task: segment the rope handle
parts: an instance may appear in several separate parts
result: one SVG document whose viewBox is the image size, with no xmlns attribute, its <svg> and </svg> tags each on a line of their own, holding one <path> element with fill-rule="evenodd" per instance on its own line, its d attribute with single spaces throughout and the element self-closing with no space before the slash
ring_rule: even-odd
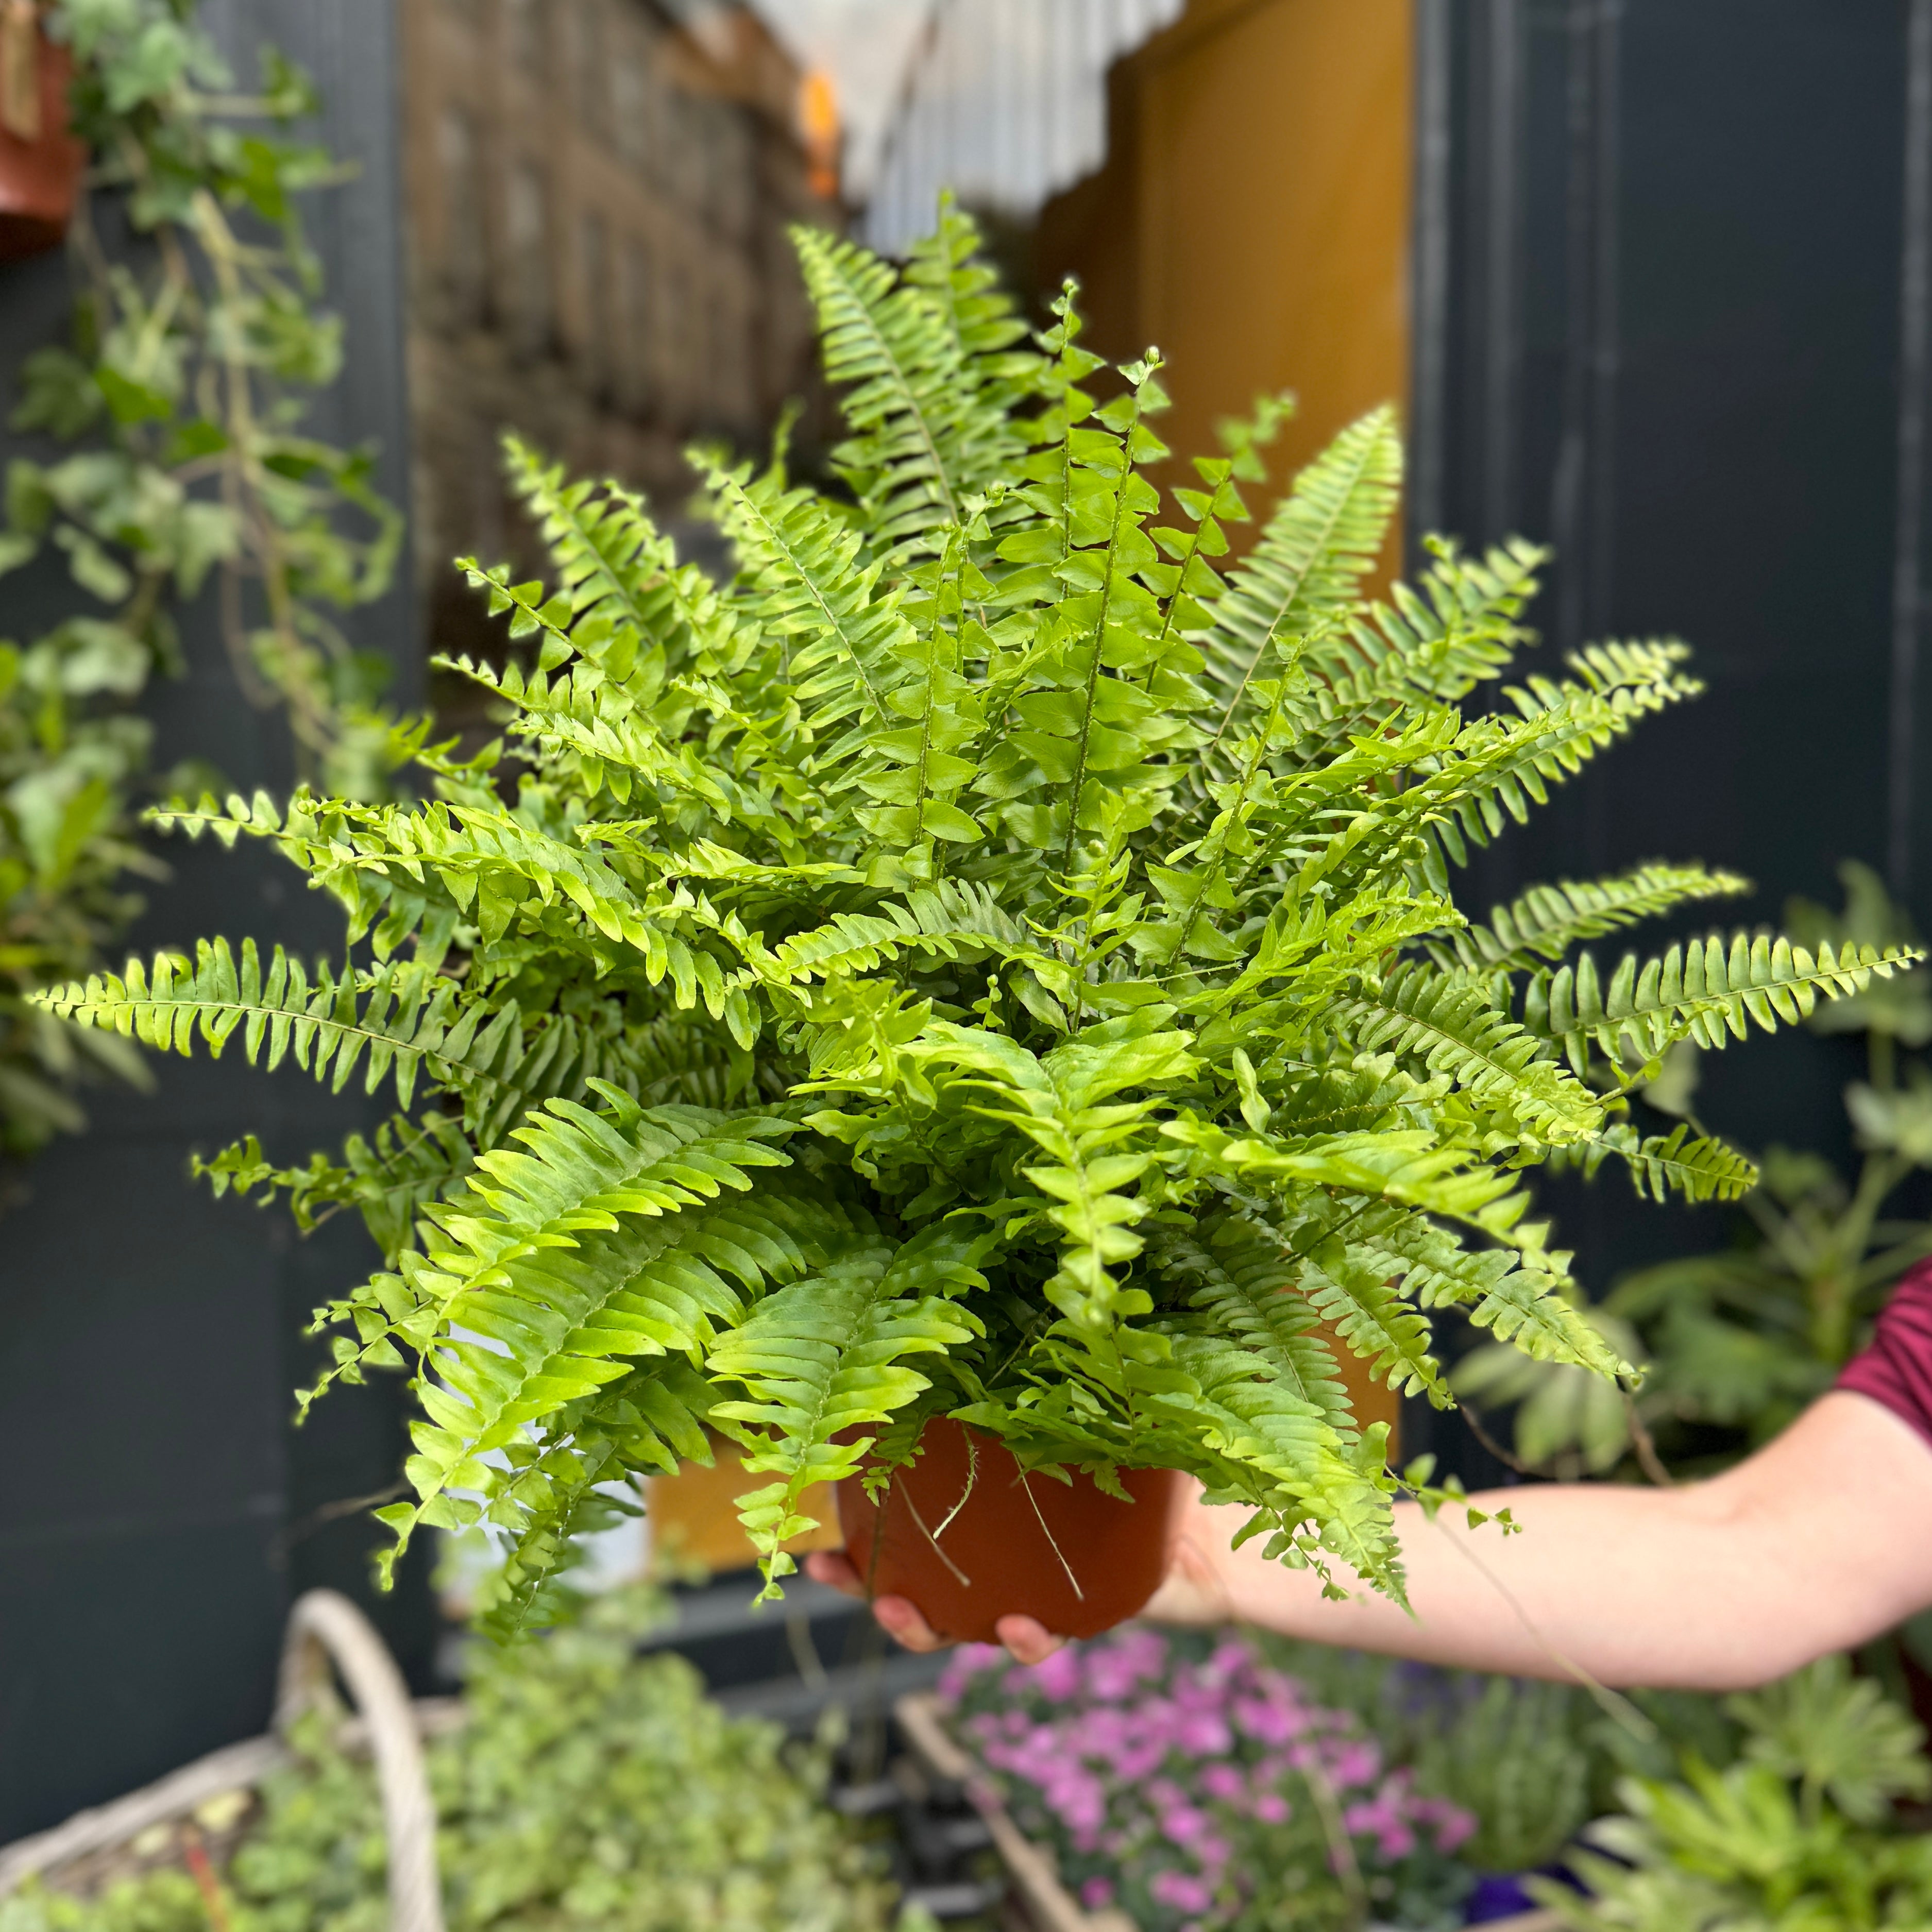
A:
<svg viewBox="0 0 1932 1932">
<path fill-rule="evenodd" d="M 391 1932 L 444 1932 L 436 1850 L 436 1814 L 428 1782 L 419 1733 L 406 1686 L 391 1654 L 364 1613 L 349 1598 L 333 1590 L 315 1589 L 300 1597 L 290 1610 L 280 1668 L 274 1728 L 283 1733 L 305 1711 L 338 1705 L 333 1678 L 339 1675 L 367 1726 L 381 1792 L 388 1844 Z"/>
</svg>

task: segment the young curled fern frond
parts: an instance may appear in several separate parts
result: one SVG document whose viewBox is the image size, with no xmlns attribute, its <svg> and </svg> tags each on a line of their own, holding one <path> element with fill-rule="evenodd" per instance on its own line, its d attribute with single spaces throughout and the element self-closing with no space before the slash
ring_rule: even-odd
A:
<svg viewBox="0 0 1932 1932">
<path fill-rule="evenodd" d="M 1519 669 L 1544 553 L 1516 541 L 1473 556 L 1428 536 L 1418 580 L 1376 587 L 1401 478 L 1394 412 L 1370 413 L 1288 484 L 1247 555 L 1222 573 L 1287 401 L 1271 398 L 1170 489 L 1157 354 L 1110 370 L 1088 346 L 1071 286 L 1032 340 L 952 207 L 903 268 L 816 231 L 797 239 L 846 421 L 836 492 L 696 455 L 735 561 L 719 582 L 683 563 L 641 500 L 509 444 L 508 472 L 550 554 L 544 578 L 467 559 L 459 567 L 507 634 L 502 662 L 455 664 L 507 712 L 506 738 L 466 760 L 417 741 L 423 797 L 381 807 L 310 794 L 174 804 L 153 822 L 191 837 L 265 842 L 342 909 L 345 950 L 322 968 L 218 940 L 40 996 L 46 1014 L 169 1051 L 224 1051 L 395 1094 L 392 1119 L 326 1155 L 244 1142 L 202 1164 L 215 1188 L 292 1202 L 300 1223 L 360 1211 L 386 1264 L 318 1310 L 336 1382 L 401 1371 L 418 1411 L 397 1534 L 487 1522 L 506 1550 L 490 1620 L 506 1631 L 547 1616 L 578 1536 L 632 1479 L 735 1439 L 765 1478 L 743 1517 L 774 1587 L 815 1483 L 887 1478 L 942 1418 L 1000 1437 L 1029 1471 L 1168 1466 L 1192 1473 L 1280 1559 L 1400 1595 L 1388 1432 L 1352 1403 L 1365 1381 L 1448 1405 L 1435 1330 L 1444 1310 L 1620 1407 L 1625 1364 L 1532 1209 L 1531 1168 L 1621 1162 L 1641 1196 L 1729 1201 L 1754 1184 L 1749 1162 L 1696 1129 L 1645 1132 L 1634 1097 L 1670 1048 L 1793 1023 L 1916 960 L 1909 946 L 1712 938 L 1600 970 L 1588 947 L 1647 919 L 1743 890 L 1729 873 L 1666 862 L 1527 891 L 1474 921 L 1458 868 L 1596 758 L 1699 688 L 1674 642 L 1589 644 L 1545 676 Z"/>
</svg>

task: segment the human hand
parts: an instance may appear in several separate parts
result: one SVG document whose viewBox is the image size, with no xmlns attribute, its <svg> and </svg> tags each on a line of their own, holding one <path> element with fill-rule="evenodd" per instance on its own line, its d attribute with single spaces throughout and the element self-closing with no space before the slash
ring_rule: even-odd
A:
<svg viewBox="0 0 1932 1932">
<path fill-rule="evenodd" d="M 932 1630 L 916 1606 L 906 1598 L 886 1594 L 872 1600 L 872 1608 L 877 1622 L 902 1648 L 925 1654 L 946 1647 L 950 1641 Z M 1015 1613 L 998 1619 L 994 1632 L 1010 1655 L 1022 1664 L 1038 1664 L 1064 1645 L 1067 1639 L 1051 1634 L 1034 1618 Z M 842 1551 L 812 1552 L 805 1558 L 806 1573 L 814 1580 L 862 1600 L 866 1594 L 857 1570 Z"/>
<path fill-rule="evenodd" d="M 1196 1491 L 1182 1504 L 1163 1582 L 1142 1614 L 1155 1621 L 1184 1624 L 1210 1624 L 1227 1622 L 1233 1612 L 1222 1559 L 1227 1556 L 1226 1529 L 1206 1512 Z M 884 1594 L 871 1604 L 877 1621 L 902 1647 L 922 1654 L 945 1648 L 950 1641 L 932 1630 L 916 1604 L 904 1597 Z M 1030 1665 L 1042 1662 L 1066 1642 L 1032 1617 L 1016 1614 L 998 1618 L 994 1630 L 1000 1642 L 1018 1662 Z M 816 1552 L 806 1556 L 805 1569 L 812 1579 L 862 1600 L 866 1594 L 860 1574 L 843 1552 Z"/>
</svg>

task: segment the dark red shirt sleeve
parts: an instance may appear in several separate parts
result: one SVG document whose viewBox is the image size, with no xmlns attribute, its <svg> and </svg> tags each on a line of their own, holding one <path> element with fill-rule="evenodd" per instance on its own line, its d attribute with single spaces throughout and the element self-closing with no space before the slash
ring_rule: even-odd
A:
<svg viewBox="0 0 1932 1932">
<path fill-rule="evenodd" d="M 1878 1322 L 1872 1344 L 1850 1362 L 1838 1378 L 1836 1387 L 1864 1394 L 1898 1414 L 1932 1444 L 1932 1261 L 1919 1264 L 1901 1278 Z"/>
</svg>

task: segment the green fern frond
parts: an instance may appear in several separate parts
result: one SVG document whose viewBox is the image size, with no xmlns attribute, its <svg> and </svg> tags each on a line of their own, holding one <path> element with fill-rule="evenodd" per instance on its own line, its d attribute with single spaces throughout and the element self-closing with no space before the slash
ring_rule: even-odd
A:
<svg viewBox="0 0 1932 1932">
<path fill-rule="evenodd" d="M 768 633 L 802 640 L 785 673 L 822 731 L 865 710 L 874 728 L 890 724 L 886 693 L 900 679 L 913 635 L 896 592 L 879 591 L 883 563 L 860 564 L 860 536 L 839 520 L 808 488 L 784 491 L 769 478 L 745 484 L 734 475 L 713 468 L 706 479 L 720 506 L 722 525 L 737 546 L 752 620 Z"/>
<path fill-rule="evenodd" d="M 1428 949 L 1439 967 L 1459 966 L 1472 972 L 1527 971 L 1559 961 L 1576 945 L 1694 901 L 1743 894 L 1750 890 L 1750 882 L 1736 874 L 1660 862 L 1607 880 L 1534 886 L 1508 905 L 1495 908 L 1487 924 L 1467 927 Z"/>
<path fill-rule="evenodd" d="M 194 1156 L 192 1172 L 208 1180 L 218 1198 L 232 1188 L 238 1197 L 259 1196 L 259 1205 L 270 1206 L 284 1190 L 299 1229 L 308 1233 L 344 1208 L 356 1210 L 391 1268 L 414 1240 L 417 1218 L 423 1209 L 456 1187 L 473 1166 L 473 1148 L 459 1123 L 431 1108 L 413 1118 L 400 1114 L 381 1124 L 372 1139 L 356 1132 L 346 1137 L 339 1163 L 318 1152 L 304 1166 L 283 1169 L 266 1158 L 260 1140 L 252 1133 L 208 1160 Z"/>
<path fill-rule="evenodd" d="M 149 967 L 130 959 L 123 974 L 103 974 L 38 997 L 47 1009 L 64 1018 L 110 1030 L 158 1049 L 190 1054 L 198 1040 L 215 1058 L 238 1033 L 244 1057 L 272 1071 L 286 1058 L 340 1092 L 367 1056 L 363 1088 L 370 1094 L 393 1074 L 399 1104 L 406 1108 L 424 1067 L 448 1083 L 490 1070 L 496 1045 L 514 1020 L 514 1009 L 492 1013 L 482 1002 L 464 1002 L 455 983 L 412 962 L 393 962 L 370 971 L 318 964 L 313 981 L 299 960 L 277 946 L 265 974 L 253 939 L 244 940 L 238 962 L 224 939 L 199 942 L 192 967 L 176 954 L 158 953 Z"/>
<path fill-rule="evenodd" d="M 1232 742 L 1238 736 L 1251 683 L 1277 639 L 1313 634 L 1353 608 L 1363 579 L 1380 556 L 1399 499 L 1402 467 L 1402 443 L 1394 410 L 1384 405 L 1350 426 L 1297 477 L 1292 489 L 1272 514 L 1261 538 L 1213 607 L 1210 626 L 1198 641 L 1218 704 L 1210 742 Z"/>
<path fill-rule="evenodd" d="M 1655 1060 L 1680 1039 L 1715 1050 L 1748 1035 L 1751 1022 L 1767 1032 L 1808 1017 L 1819 1000 L 1862 992 L 1874 975 L 1884 979 L 1926 957 L 1916 948 L 1822 943 L 1814 953 L 1779 936 L 1739 932 L 1727 944 L 1718 936 L 1670 947 L 1662 956 L 1643 962 L 1628 954 L 1604 986 L 1591 955 L 1532 979 L 1524 998 L 1524 1024 L 1535 1036 L 1559 1045 L 1580 1073 L 1594 1049 L 1626 1076 Z"/>
<path fill-rule="evenodd" d="M 715 1413 L 757 1432 L 746 1466 L 780 1479 L 740 1498 L 740 1516 L 760 1555 L 768 1595 L 795 1565 L 779 1545 L 815 1525 L 797 1508 L 805 1489 L 851 1475 L 875 1438 L 866 1434 L 928 1388 L 928 1379 L 905 1364 L 908 1357 L 944 1352 L 983 1331 L 977 1318 L 950 1298 L 983 1282 L 975 1264 L 978 1244 L 940 1223 L 897 1250 L 875 1234 L 860 1234 L 820 1273 L 769 1296 L 738 1328 L 712 1347 L 706 1364 L 711 1374 L 743 1384 L 748 1399 L 720 1402 Z"/>
<path fill-rule="evenodd" d="M 1390 1052 L 1417 1059 L 1431 1071 L 1450 1073 L 1462 1090 L 1517 1122 L 1526 1135 L 1556 1146 L 1586 1138 L 1596 1131 L 1603 1118 L 1600 1102 L 1551 1058 L 1542 1039 L 1497 1010 L 1487 982 L 1411 964 L 1396 968 L 1375 994 L 1338 1001 L 1335 1016 L 1363 1052 Z"/>
<path fill-rule="evenodd" d="M 868 537 L 877 550 L 920 550 L 944 526 L 962 522 L 967 495 L 987 479 L 980 464 L 998 451 L 1006 434 L 1005 412 L 992 398 L 982 398 L 968 373 L 968 350 L 953 314 L 860 245 L 802 226 L 793 231 L 808 288 L 819 316 L 826 379 L 844 388 L 839 406 L 852 434 L 834 453 L 834 464 L 859 500 Z"/>
<path fill-rule="evenodd" d="M 1593 1176 L 1605 1158 L 1614 1154 L 1626 1165 L 1636 1192 L 1662 1203 L 1674 1195 L 1694 1204 L 1711 1201 L 1736 1202 L 1754 1189 L 1760 1178 L 1758 1168 L 1748 1157 L 1716 1137 L 1696 1134 L 1688 1124 L 1680 1124 L 1667 1135 L 1644 1136 L 1625 1122 L 1613 1123 L 1573 1151 L 1586 1174 Z"/>
<path fill-rule="evenodd" d="M 1198 1464 L 1205 1501 L 1246 1504 L 1254 1514 L 1238 1540 L 1265 1532 L 1270 1556 L 1291 1556 L 1323 1571 L 1328 1592 L 1340 1594 L 1327 1580 L 1324 1556 L 1333 1556 L 1400 1603 L 1406 1598 L 1385 1478 L 1380 1475 L 1388 1430 L 1378 1424 L 1352 1451 L 1345 1448 L 1317 1409 L 1282 1387 L 1257 1356 L 1220 1337 L 1182 1335 L 1173 1343 L 1175 1363 L 1197 1383 L 1199 1394 L 1171 1399 L 1208 1451 Z"/>
<path fill-rule="evenodd" d="M 1353 1439 L 1354 1423 L 1333 1353 L 1317 1334 L 1318 1318 L 1306 1300 L 1292 1292 L 1294 1268 L 1272 1235 L 1229 1216 L 1203 1222 L 1186 1234 L 1172 1234 L 1160 1241 L 1156 1258 L 1162 1272 L 1193 1283 L 1188 1306 L 1209 1317 L 1216 1332 L 1264 1361 L 1275 1381 L 1322 1414 L 1343 1438 Z"/>
<path fill-rule="evenodd" d="M 401 1272 L 416 1308 L 395 1329 L 424 1351 L 436 1379 L 418 1386 L 425 1415 L 406 1470 L 419 1498 L 412 1520 L 453 1526 L 475 1519 L 477 1508 L 448 1495 L 453 1489 L 492 1497 L 501 1481 L 486 1457 L 521 1439 L 530 1425 L 621 1378 L 633 1359 L 676 1352 L 697 1357 L 742 1313 L 742 1301 L 727 1276 L 750 1276 L 750 1286 L 801 1259 L 794 1245 L 770 1236 L 748 1248 L 743 1236 L 758 1220 L 728 1210 L 713 1225 L 672 1231 L 669 1222 L 751 1185 L 746 1170 L 787 1163 L 772 1142 L 791 1131 L 789 1123 L 756 1114 L 722 1118 L 692 1108 L 644 1108 L 599 1083 L 604 1112 L 553 1101 L 514 1134 L 526 1150 L 495 1148 L 479 1156 L 466 1195 L 437 1210 L 423 1256 L 404 1256 Z"/>
</svg>

